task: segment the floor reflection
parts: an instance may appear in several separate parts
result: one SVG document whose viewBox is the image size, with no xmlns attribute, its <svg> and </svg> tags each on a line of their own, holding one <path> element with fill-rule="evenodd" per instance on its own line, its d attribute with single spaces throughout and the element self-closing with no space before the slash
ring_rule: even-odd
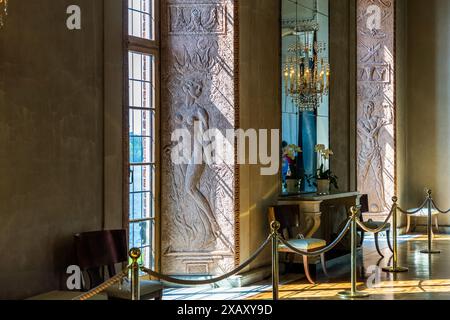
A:
<svg viewBox="0 0 450 320">
<path fill-rule="evenodd" d="M 450 300 L 450 235 L 436 235 L 433 247 L 443 252 L 438 255 L 427 255 L 419 252 L 427 247 L 427 235 L 408 235 L 399 238 L 399 265 L 409 267 L 409 272 L 400 274 L 388 274 L 381 271 L 382 268 L 392 264 L 392 259 L 389 250 L 385 244 L 382 250 L 386 257 L 382 260 L 376 251 L 373 239 L 367 239 L 358 260 L 358 289 L 370 293 L 370 300 L 423 300 L 427 299 L 444 300 Z M 282 277 L 282 284 L 280 288 L 280 299 L 299 300 L 312 299 L 339 300 L 338 293 L 350 289 L 350 270 L 349 261 L 329 268 L 330 280 L 320 273 L 317 285 L 310 285 L 301 275 L 286 275 Z M 165 290 L 165 299 L 188 300 L 240 300 L 244 299 L 257 300 L 272 300 L 272 291 L 270 279 L 248 287 L 228 289 L 224 288 L 174 288 Z"/>
</svg>

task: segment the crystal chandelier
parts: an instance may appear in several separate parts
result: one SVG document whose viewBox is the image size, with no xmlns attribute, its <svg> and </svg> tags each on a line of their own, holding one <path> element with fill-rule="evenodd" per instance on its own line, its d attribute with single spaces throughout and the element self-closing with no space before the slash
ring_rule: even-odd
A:
<svg viewBox="0 0 450 320">
<path fill-rule="evenodd" d="M 4 22 L 6 17 L 8 13 L 8 0 L 0 0 L 0 28 L 4 26 Z"/>
<path fill-rule="evenodd" d="M 288 47 L 286 59 L 283 64 L 283 69 L 285 89 L 286 95 L 291 98 L 292 102 L 301 112 L 310 111 L 314 111 L 318 108 L 324 97 L 329 94 L 330 72 L 330 65 L 326 63 L 322 55 L 326 50 L 326 43 L 318 41 L 317 37 L 318 33 L 318 26 L 312 31 L 305 31 L 301 32 L 298 23 L 298 13 L 296 13 L 296 20 L 297 26 L 293 33 L 296 38 L 296 42 Z"/>
</svg>

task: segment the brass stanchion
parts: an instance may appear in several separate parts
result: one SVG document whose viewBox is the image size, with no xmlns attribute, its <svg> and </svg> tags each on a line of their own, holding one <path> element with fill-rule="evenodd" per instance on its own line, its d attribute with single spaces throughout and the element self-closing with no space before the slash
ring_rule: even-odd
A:
<svg viewBox="0 0 450 320">
<path fill-rule="evenodd" d="M 386 267 L 382 269 L 384 272 L 393 273 L 400 273 L 407 272 L 410 270 L 407 268 L 398 266 L 398 248 L 397 229 L 398 225 L 397 218 L 398 199 L 397 197 L 393 197 L 392 199 L 393 203 L 393 218 L 392 216 L 393 221 L 392 225 L 393 231 L 393 263 L 392 267 Z"/>
<path fill-rule="evenodd" d="M 272 279 L 273 299 L 274 301 L 279 300 L 279 265 L 278 242 L 278 232 L 281 226 L 279 222 L 275 221 L 274 220 L 271 224 L 272 246 Z"/>
<path fill-rule="evenodd" d="M 356 221 L 359 210 L 353 206 L 351 209 L 352 218 L 351 227 L 351 290 L 349 291 L 340 292 L 338 295 L 344 299 L 352 299 L 365 298 L 369 297 L 369 294 L 357 291 L 357 269 L 356 271 L 357 263 L 357 225 Z"/>
<path fill-rule="evenodd" d="M 139 272 L 140 268 L 138 263 L 138 259 L 141 257 L 141 253 L 140 249 L 136 248 L 133 248 L 129 251 L 129 255 L 132 260 L 131 269 L 131 298 L 133 301 L 140 300 L 140 291 Z"/>
<path fill-rule="evenodd" d="M 432 249 L 432 244 L 433 232 L 432 227 L 433 229 L 432 222 L 432 207 L 433 205 L 432 192 L 433 191 L 429 190 L 427 191 L 428 197 L 427 205 L 428 209 L 428 221 L 427 225 L 428 241 L 428 248 L 425 250 L 420 251 L 421 253 L 426 254 L 440 254 L 440 251 Z"/>
</svg>

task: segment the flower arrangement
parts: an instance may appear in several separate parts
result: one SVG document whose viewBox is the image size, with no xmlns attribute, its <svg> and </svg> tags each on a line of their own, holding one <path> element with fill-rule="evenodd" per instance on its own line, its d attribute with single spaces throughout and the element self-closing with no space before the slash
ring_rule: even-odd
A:
<svg viewBox="0 0 450 320">
<path fill-rule="evenodd" d="M 300 185 L 300 179 L 297 168 L 297 158 L 298 154 L 303 152 L 301 148 L 294 144 L 288 144 L 284 142 L 283 145 L 283 149 L 282 153 L 283 159 L 283 186 L 288 192 L 293 193 L 298 192 Z"/>
<path fill-rule="evenodd" d="M 302 147 L 300 147 L 296 145 L 292 144 L 287 146 L 284 152 L 287 157 L 294 161 L 296 160 L 296 157 L 297 153 L 301 153 L 303 152 L 301 148 Z"/>
<path fill-rule="evenodd" d="M 302 148 L 294 144 L 290 144 L 290 145 L 285 146 L 283 150 L 283 157 L 287 160 L 289 168 L 286 177 L 287 180 L 297 180 L 299 179 L 297 169 L 297 164 L 296 162 L 298 153 L 303 153 Z"/>
<path fill-rule="evenodd" d="M 318 168 L 316 174 L 307 176 L 308 184 L 312 184 L 318 187 L 321 181 L 327 181 L 328 189 L 330 184 L 339 190 L 338 183 L 338 177 L 333 173 L 329 167 L 329 163 L 330 157 L 334 155 L 334 153 L 331 149 L 327 149 L 324 144 L 319 144 L 315 146 L 315 151 L 318 155 Z M 315 182 L 311 183 L 312 180 L 315 180 Z"/>
</svg>

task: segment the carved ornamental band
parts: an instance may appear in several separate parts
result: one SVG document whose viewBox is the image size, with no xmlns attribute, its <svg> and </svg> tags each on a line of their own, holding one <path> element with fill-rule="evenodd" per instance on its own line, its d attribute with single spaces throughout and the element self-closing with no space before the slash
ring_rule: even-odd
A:
<svg viewBox="0 0 450 320">
<path fill-rule="evenodd" d="M 221 4 L 193 4 L 185 5 L 173 4 L 169 6 L 168 12 L 169 24 L 169 34 L 174 35 L 214 34 L 226 34 L 226 6 Z"/>
</svg>

